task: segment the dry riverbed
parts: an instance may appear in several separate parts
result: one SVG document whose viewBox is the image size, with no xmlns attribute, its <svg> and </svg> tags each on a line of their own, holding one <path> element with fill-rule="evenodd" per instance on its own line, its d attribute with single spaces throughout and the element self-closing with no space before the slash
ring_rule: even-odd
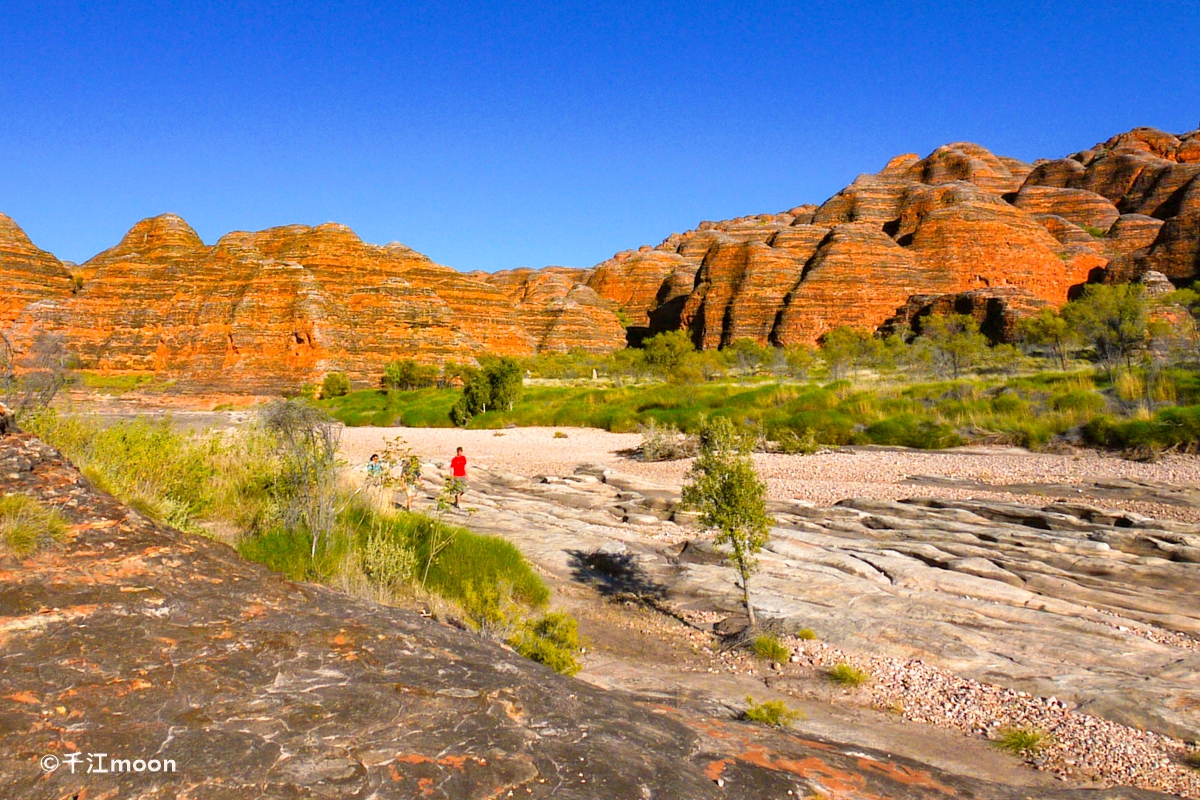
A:
<svg viewBox="0 0 1200 800">
<path fill-rule="evenodd" d="M 954 499 L 987 499 L 1045 505 L 1055 498 L 1077 500 L 1081 484 L 1125 481 L 1188 487 L 1200 486 L 1200 456 L 1168 455 L 1153 463 L 1135 462 L 1090 450 L 1067 455 L 1030 452 L 1014 448 L 974 447 L 932 452 L 893 449 L 849 448 L 807 456 L 759 454 L 754 457 L 772 500 L 799 499 L 823 506 L 851 497 L 887 500 L 933 496 Z M 493 431 L 421 428 L 346 428 L 343 437 L 343 453 L 353 463 L 363 462 L 386 441 L 400 436 L 422 458 L 448 460 L 461 445 L 473 465 L 529 476 L 570 474 L 581 464 L 602 463 L 627 473 L 666 484 L 680 485 L 691 461 L 644 463 L 628 455 L 642 442 L 640 434 L 616 434 L 596 429 L 519 428 Z M 1113 509 L 1200 523 L 1200 508 L 1131 497 L 1106 497 L 1099 504 Z M 1051 489 L 1033 495 L 999 488 L 1012 484 L 1045 484 Z M 945 480 L 932 485 L 914 481 L 928 477 Z"/>
</svg>

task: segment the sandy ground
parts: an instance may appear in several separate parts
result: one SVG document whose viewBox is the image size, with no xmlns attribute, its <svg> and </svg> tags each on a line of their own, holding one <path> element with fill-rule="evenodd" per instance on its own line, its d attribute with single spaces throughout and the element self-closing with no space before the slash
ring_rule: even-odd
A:
<svg viewBox="0 0 1200 800">
<path fill-rule="evenodd" d="M 1090 451 L 1069 455 L 1041 454 L 1010 448 L 969 448 L 953 451 L 932 452 L 849 448 L 810 456 L 758 455 L 754 457 L 772 500 L 801 499 L 824 506 L 849 497 L 896 499 L 917 496 L 999 499 L 1045 505 L 1050 498 L 902 483 L 907 477 L 928 476 L 993 484 L 1033 483 L 1072 484 L 1115 479 L 1158 482 L 1176 485 L 1200 485 L 1200 457 L 1171 455 L 1153 463 L 1140 463 Z M 564 428 L 520 428 L 501 431 L 411 428 L 346 428 L 343 437 L 343 454 L 352 463 L 362 463 L 387 440 L 400 436 L 422 458 L 447 461 L 461 445 L 472 465 L 527 475 L 568 475 L 581 463 L 603 463 L 622 471 L 670 485 L 680 485 L 691 461 L 644 463 L 620 454 L 640 445 L 640 434 L 615 434 L 596 429 Z M 1108 500 L 1099 505 L 1199 522 L 1200 516 L 1195 509 L 1144 502 Z M 556 431 L 567 435 L 556 439 Z"/>
</svg>

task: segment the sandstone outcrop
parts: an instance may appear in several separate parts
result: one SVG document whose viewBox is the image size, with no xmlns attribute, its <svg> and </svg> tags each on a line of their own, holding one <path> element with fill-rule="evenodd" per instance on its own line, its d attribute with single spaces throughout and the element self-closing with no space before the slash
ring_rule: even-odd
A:
<svg viewBox="0 0 1200 800">
<path fill-rule="evenodd" d="M 138 223 L 120 243 L 72 271 L 83 287 L 77 290 L 65 266 L 33 245 L 8 217 L 0 217 L 0 327 L 20 343 L 43 329 L 62 333 L 88 369 L 154 372 L 185 389 L 285 390 L 339 369 L 360 383 L 374 383 L 391 358 L 469 361 L 484 353 L 528 355 L 544 350 L 609 351 L 665 330 L 687 329 L 700 347 L 720 347 L 742 338 L 773 345 L 810 344 L 840 324 L 874 330 L 905 315 L 911 298 L 927 307 L 930 297 L 947 296 L 942 306 L 961 304 L 964 293 L 994 291 L 994 298 L 1028 296 L 1058 306 L 1085 281 L 1129 282 L 1152 270 L 1183 286 L 1200 276 L 1200 130 L 1178 136 L 1142 127 L 1070 156 L 1028 164 L 969 143 L 946 144 L 926 156 L 901 154 L 875 174 L 862 175 L 823 204 L 699 224 L 695 230 L 670 235 L 658 245 L 623 251 L 590 269 L 560 268 L 467 274 L 439 265 L 403 245 L 369 246 L 343 225 L 291 226 L 253 233 L 230 233 L 210 248 L 178 217 L 166 215 Z M 1013 319 L 1035 306 L 1008 302 L 996 331 L 1011 331 Z"/>
<path fill-rule="evenodd" d="M 47 299 L 70 297 L 73 286 L 71 276 L 61 262 L 51 254 L 36 247 L 21 228 L 9 217 L 0 212 L 0 332 L 11 325 L 28 304 Z"/>
<path fill-rule="evenodd" d="M 975 144 L 955 143 L 939 148 L 925 158 L 911 153 L 893 158 L 879 174 L 863 175 L 818 208 L 800 207 L 784 213 L 702 223 L 696 230 L 671 236 L 651 252 L 654 266 L 637 275 L 639 253 L 618 254 L 625 272 L 595 286 L 600 295 L 621 304 L 639 279 L 659 287 L 670 256 L 697 266 L 693 291 L 681 302 L 677 289 L 647 308 L 648 289 L 641 291 L 637 311 L 645 310 L 651 331 L 687 327 L 700 347 L 717 347 L 745 337 L 767 344 L 811 343 L 836 325 L 873 329 L 904 314 L 910 295 L 926 308 L 933 296 L 946 295 L 943 307 L 966 304 L 981 313 L 963 293 L 996 290 L 994 301 L 1006 303 L 1005 320 L 995 330 L 1012 332 L 1014 319 L 1037 305 L 1002 299 L 1027 297 L 1060 306 L 1073 288 L 1091 280 L 1132 280 L 1151 269 L 1183 284 L 1200 276 L 1200 239 L 1194 210 L 1200 205 L 1200 130 L 1179 137 L 1142 127 L 1064 159 L 1031 163 L 994 155 Z M 668 304 L 682 305 L 682 314 L 654 315 Z"/>
<path fill-rule="evenodd" d="M 972 797 L 988 800 L 1018 800 L 1030 791 L 966 778 L 854 744 L 847 745 L 745 724 L 662 696 L 646 698 L 594 687 L 552 672 L 493 643 L 411 612 L 352 599 L 321 587 L 291 582 L 241 559 L 225 545 L 156 525 L 96 489 L 49 447 L 26 435 L 0 436 L 0 494 L 22 493 L 57 509 L 69 522 L 68 542 L 21 560 L 0 552 L 5 587 L 0 596 L 0 709 L 6 734 L 0 742 L 0 794 L 13 800 L 74 797 L 166 798 L 437 798 L 467 800 L 513 796 L 570 800 L 621 798 L 773 798 L 816 794 L 848 800 Z M 1039 798 L 1137 799 L 1161 796 L 1133 789 L 1079 790 L 1038 791 Z M 88 756 L 102 753 L 109 771 L 87 773 Z M 130 767 L 111 770 L 112 759 L 129 760 Z"/>
<path fill-rule="evenodd" d="M 380 247 L 364 243 L 348 228 L 339 225 L 289 226 L 253 233 L 231 232 L 209 248 L 180 217 L 166 215 L 139 222 L 118 245 L 81 265 L 84 287 L 75 295 L 28 307 L 17 320 L 16 331 L 50 330 L 64 334 L 85 367 L 105 371 L 144 371 L 177 381 L 181 388 L 274 392 L 291 389 L 331 371 L 343 371 L 358 383 L 376 384 L 387 362 L 397 358 L 469 361 L 483 353 L 529 355 L 541 349 L 612 349 L 623 345 L 623 333 L 612 306 L 565 273 L 546 273 L 527 284 L 541 287 L 532 297 L 506 292 L 501 285 L 445 267 L 398 243 Z"/>
</svg>

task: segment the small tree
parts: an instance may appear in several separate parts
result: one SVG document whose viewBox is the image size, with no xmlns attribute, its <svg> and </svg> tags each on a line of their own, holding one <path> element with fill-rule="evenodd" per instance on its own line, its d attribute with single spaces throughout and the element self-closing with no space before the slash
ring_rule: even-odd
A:
<svg viewBox="0 0 1200 800">
<path fill-rule="evenodd" d="M 987 339 L 979 331 L 979 323 L 971 315 L 955 314 L 943 315 L 935 312 L 922 320 L 919 344 L 927 348 L 933 362 L 935 371 L 941 374 L 949 374 L 956 379 L 965 371 L 977 365 L 987 351 Z"/>
<path fill-rule="evenodd" d="M 0 399 L 16 418 L 47 407 L 57 394 L 71 382 L 70 366 L 72 359 L 66 347 L 64 338 L 60 335 L 41 332 L 34 337 L 27 352 L 19 356 L 7 338 L 0 331 Z"/>
<path fill-rule="evenodd" d="M 1054 359 L 1062 370 L 1066 370 L 1069 357 L 1078 340 L 1078 335 L 1061 314 L 1051 308 L 1043 308 L 1034 316 L 1026 318 L 1020 322 L 1019 329 L 1025 341 L 1032 345 L 1044 347 L 1049 356 Z"/>
<path fill-rule="evenodd" d="M 822 336 L 820 342 L 820 353 L 832 378 L 839 381 L 849 370 L 857 366 L 869 353 L 872 347 L 872 338 L 867 331 L 847 326 L 839 326 Z"/>
<path fill-rule="evenodd" d="M 386 365 L 382 379 L 382 386 L 389 390 L 400 390 L 407 391 L 425 388 L 432 386 L 437 382 L 439 371 L 436 366 L 420 364 L 411 359 L 405 359 L 390 362 Z"/>
<path fill-rule="evenodd" d="M 511 410 L 523 391 L 524 370 L 517 359 L 509 357 L 490 359 L 483 365 L 483 373 L 488 383 L 490 403 L 494 409 Z"/>
<path fill-rule="evenodd" d="M 650 370 L 664 379 L 670 379 L 695 349 L 686 331 L 676 330 L 661 333 L 647 339 L 643 342 L 643 348 L 645 363 Z"/>
<path fill-rule="evenodd" d="M 264 428 L 276 438 L 281 467 L 276 477 L 276 495 L 284 499 L 283 518 L 288 528 L 303 523 L 312 537 L 312 556 L 315 557 L 323 537 L 327 539 L 334 526 L 337 483 L 337 454 L 342 429 L 341 425 L 319 409 L 301 400 L 275 400 L 261 410 L 261 422 Z"/>
<path fill-rule="evenodd" d="M 769 540 L 772 518 L 766 513 L 766 487 L 759 478 L 750 457 L 750 440 L 738 433 L 729 419 L 715 416 L 703 424 L 700 434 L 700 454 L 689 471 L 682 498 L 684 506 L 699 511 L 701 526 L 718 531 L 714 543 L 730 547 L 729 559 L 740 577 L 744 603 L 752 629 L 757 624 L 748 582 L 758 566 L 757 555 Z"/>
<path fill-rule="evenodd" d="M 784 365 L 784 369 L 788 375 L 800 380 L 806 380 L 816 361 L 816 356 L 813 348 L 802 344 L 790 346 L 784 349 L 776 351 L 777 360 L 781 354 Z"/>
<path fill-rule="evenodd" d="M 761 345 L 749 338 L 739 338 L 731 343 L 727 349 L 731 354 L 734 362 L 739 370 L 745 373 L 752 373 L 771 359 L 773 354 L 770 348 Z"/>
<path fill-rule="evenodd" d="M 325 375 L 322 384 L 322 397 L 327 398 L 340 397 L 349 393 L 351 387 L 350 382 L 345 373 L 337 372 L 332 372 Z"/>
<path fill-rule="evenodd" d="M 1105 285 L 1094 284 L 1085 286 L 1082 297 L 1064 306 L 1063 316 L 1068 326 L 1093 348 L 1097 358 L 1104 367 L 1111 382 L 1115 380 L 1117 371 L 1122 364 L 1132 371 L 1134 355 L 1147 347 L 1148 333 L 1148 305 L 1143 286 L 1139 284 Z"/>
</svg>

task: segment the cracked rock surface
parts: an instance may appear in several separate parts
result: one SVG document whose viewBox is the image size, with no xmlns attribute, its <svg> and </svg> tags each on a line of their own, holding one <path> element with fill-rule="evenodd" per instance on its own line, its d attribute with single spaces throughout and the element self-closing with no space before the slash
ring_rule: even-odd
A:
<svg viewBox="0 0 1200 800">
<path fill-rule="evenodd" d="M 156 525 L 91 486 L 54 450 L 24 434 L 0 436 L 0 494 L 24 493 L 58 509 L 71 524 L 69 542 L 23 560 L 0 554 L 0 794 L 6 798 L 413 798 L 553 797 L 558 798 L 763 798 L 817 793 L 843 798 L 1025 797 L 1023 790 L 969 780 L 870 750 L 776 732 L 600 689 L 558 675 L 499 646 L 407 611 L 369 604 L 317 586 L 292 583 L 242 559 L 224 545 Z M 42 772 L 38 760 L 47 753 L 65 759 L 72 753 L 106 753 L 111 758 L 174 759 L 176 773 Z M 1150 797 L 1150 793 L 1118 789 L 1086 793 L 1095 798 Z M 1079 791 L 1040 796 L 1084 796 Z"/>
<path fill-rule="evenodd" d="M 816 630 L 823 640 L 895 658 L 920 658 L 969 678 L 1068 701 L 1080 711 L 1188 740 L 1200 737 L 1200 526 L 1059 501 L 1040 507 L 994 501 L 915 498 L 904 501 L 854 499 L 826 508 L 798 502 L 770 504 L 777 523 L 751 587 L 756 607 L 764 616 Z M 478 491 L 466 499 L 476 510 L 467 523 L 473 528 L 510 537 L 535 562 L 561 576 L 592 583 L 605 590 L 660 597 L 681 608 L 739 610 L 741 597 L 731 571 L 696 528 L 670 523 L 679 491 L 597 465 L 546 483 L 479 472 Z M 643 515 L 657 515 L 656 526 L 641 525 Z"/>
</svg>

